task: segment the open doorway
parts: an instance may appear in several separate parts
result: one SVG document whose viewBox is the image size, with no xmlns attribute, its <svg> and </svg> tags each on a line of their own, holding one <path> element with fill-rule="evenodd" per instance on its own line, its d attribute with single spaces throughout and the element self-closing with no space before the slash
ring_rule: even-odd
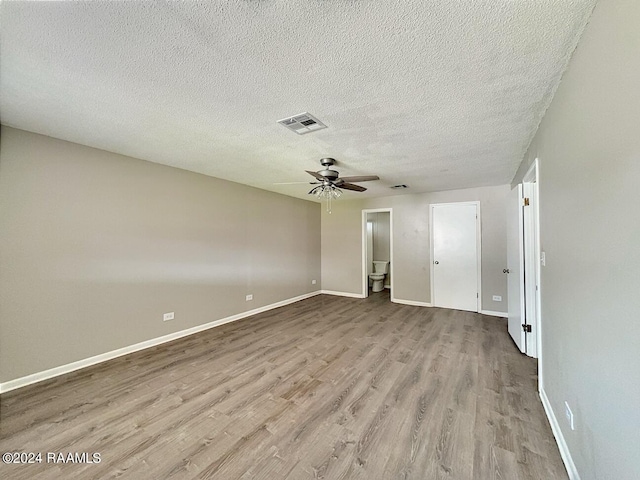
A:
<svg viewBox="0 0 640 480">
<path fill-rule="evenodd" d="M 363 284 L 362 288 L 363 296 L 378 295 L 393 299 L 393 246 L 392 209 L 368 209 L 362 211 L 362 230 L 363 234 L 362 259 L 363 268 L 362 275 Z"/>
</svg>

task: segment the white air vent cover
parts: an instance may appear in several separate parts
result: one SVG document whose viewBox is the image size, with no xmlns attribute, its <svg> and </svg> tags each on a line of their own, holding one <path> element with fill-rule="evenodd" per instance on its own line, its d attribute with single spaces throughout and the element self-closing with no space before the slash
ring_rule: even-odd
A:
<svg viewBox="0 0 640 480">
<path fill-rule="evenodd" d="M 321 122 L 316 118 L 307 112 L 303 112 L 303 113 L 277 121 L 282 125 L 300 135 L 326 128 L 326 125 Z"/>
</svg>

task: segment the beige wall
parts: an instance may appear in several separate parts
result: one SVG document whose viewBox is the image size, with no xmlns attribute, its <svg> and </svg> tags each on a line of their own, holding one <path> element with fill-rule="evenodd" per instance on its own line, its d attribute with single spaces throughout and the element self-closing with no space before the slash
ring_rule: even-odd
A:
<svg viewBox="0 0 640 480">
<path fill-rule="evenodd" d="M 314 291 L 320 287 L 320 205 L 161 165 L 146 162 L 2 126 L 0 152 L 0 382 L 7 381 Z M 174 321 L 162 322 L 162 313 L 175 311 Z M 253 294 L 254 300 L 246 303 L 245 294 Z"/>
<path fill-rule="evenodd" d="M 322 289 L 326 290 L 360 294 L 362 289 L 362 232 L 361 227 L 354 228 L 354 225 L 361 225 L 362 219 L 362 204 L 360 200 L 348 201 L 339 200 L 334 202 L 331 214 L 327 213 L 323 203 L 321 210 L 321 245 Z"/>
<path fill-rule="evenodd" d="M 629 480 L 640 478 L 640 332 L 640 214 L 637 207 L 640 178 L 640 3 L 635 0 L 606 0 L 598 3 L 549 109 L 514 181 L 518 182 L 536 156 L 540 163 L 540 192 L 541 248 L 546 254 L 546 266 L 541 270 L 542 358 L 543 385 L 582 480 L 608 479 Z M 564 401 L 573 408 L 576 429 L 572 432 L 564 416 Z"/>
<path fill-rule="evenodd" d="M 390 261 L 390 214 L 387 212 L 377 212 L 368 214 L 368 218 L 373 221 L 373 248 L 374 252 L 373 257 L 373 261 Z"/>
<path fill-rule="evenodd" d="M 506 276 L 501 272 L 506 266 L 506 199 L 509 185 L 470 189 L 349 201 L 338 201 L 333 205 L 332 214 L 322 211 L 322 259 L 323 289 L 358 294 L 362 294 L 362 232 L 362 209 L 377 208 L 393 208 L 394 297 L 398 299 L 430 303 L 429 205 L 433 203 L 480 201 L 482 238 L 482 309 L 506 313 Z M 492 295 L 502 295 L 503 302 L 493 302 Z"/>
</svg>

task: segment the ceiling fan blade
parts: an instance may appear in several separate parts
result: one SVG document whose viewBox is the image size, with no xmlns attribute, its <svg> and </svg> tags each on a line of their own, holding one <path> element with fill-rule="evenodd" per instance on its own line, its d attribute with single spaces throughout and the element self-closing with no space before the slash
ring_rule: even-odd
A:
<svg viewBox="0 0 640 480">
<path fill-rule="evenodd" d="M 309 171 L 305 171 L 317 179 L 321 181 L 325 180 L 324 179 L 324 177 L 318 173 L 317 172 Z"/>
<path fill-rule="evenodd" d="M 358 176 L 340 177 L 343 181 L 348 182 L 361 182 L 379 180 L 379 177 L 375 175 L 368 175 L 366 176 Z"/>
<path fill-rule="evenodd" d="M 366 188 L 361 186 L 349 183 L 344 182 L 339 185 L 340 190 L 341 189 L 351 190 L 353 191 L 362 192 L 367 190 Z"/>
</svg>

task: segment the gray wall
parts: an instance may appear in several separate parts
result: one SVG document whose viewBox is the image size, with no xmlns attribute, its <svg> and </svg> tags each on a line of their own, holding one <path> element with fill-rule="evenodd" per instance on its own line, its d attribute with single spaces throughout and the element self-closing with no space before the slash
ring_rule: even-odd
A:
<svg viewBox="0 0 640 480">
<path fill-rule="evenodd" d="M 638 211 L 638 186 L 640 182 L 640 3 L 635 0 L 607 0 L 598 3 L 549 109 L 514 181 L 518 183 L 534 158 L 540 157 L 540 192 L 541 248 L 546 254 L 546 265 L 541 271 L 542 357 L 543 385 L 582 480 L 600 479 L 627 480 L 640 479 L 640 331 L 637 326 L 640 315 L 640 215 Z M 576 428 L 573 432 L 564 417 L 564 401 L 568 401 L 574 413 Z"/>
<path fill-rule="evenodd" d="M 506 313 L 506 276 L 501 272 L 506 266 L 506 197 L 510 189 L 508 185 L 487 187 L 432 193 L 394 196 L 372 199 L 345 201 L 340 200 L 334 204 L 331 215 L 322 210 L 322 257 L 323 289 L 358 294 L 362 293 L 362 256 L 361 252 L 362 238 L 362 209 L 375 208 L 393 208 L 394 296 L 399 299 L 430 303 L 429 204 L 434 203 L 480 201 L 482 238 L 482 309 Z M 493 302 L 492 295 L 502 295 L 503 302 Z"/>
<path fill-rule="evenodd" d="M 390 261 L 390 214 L 387 212 L 376 212 L 368 214 L 368 219 L 373 220 L 373 261 Z"/>
<path fill-rule="evenodd" d="M 0 154 L 0 381 L 7 381 L 317 290 L 320 286 L 320 205 L 308 202 L 23 131 L 2 126 Z M 175 321 L 162 322 L 162 313 L 175 311 Z M 254 300 L 246 303 L 245 294 L 253 294 Z"/>
</svg>

